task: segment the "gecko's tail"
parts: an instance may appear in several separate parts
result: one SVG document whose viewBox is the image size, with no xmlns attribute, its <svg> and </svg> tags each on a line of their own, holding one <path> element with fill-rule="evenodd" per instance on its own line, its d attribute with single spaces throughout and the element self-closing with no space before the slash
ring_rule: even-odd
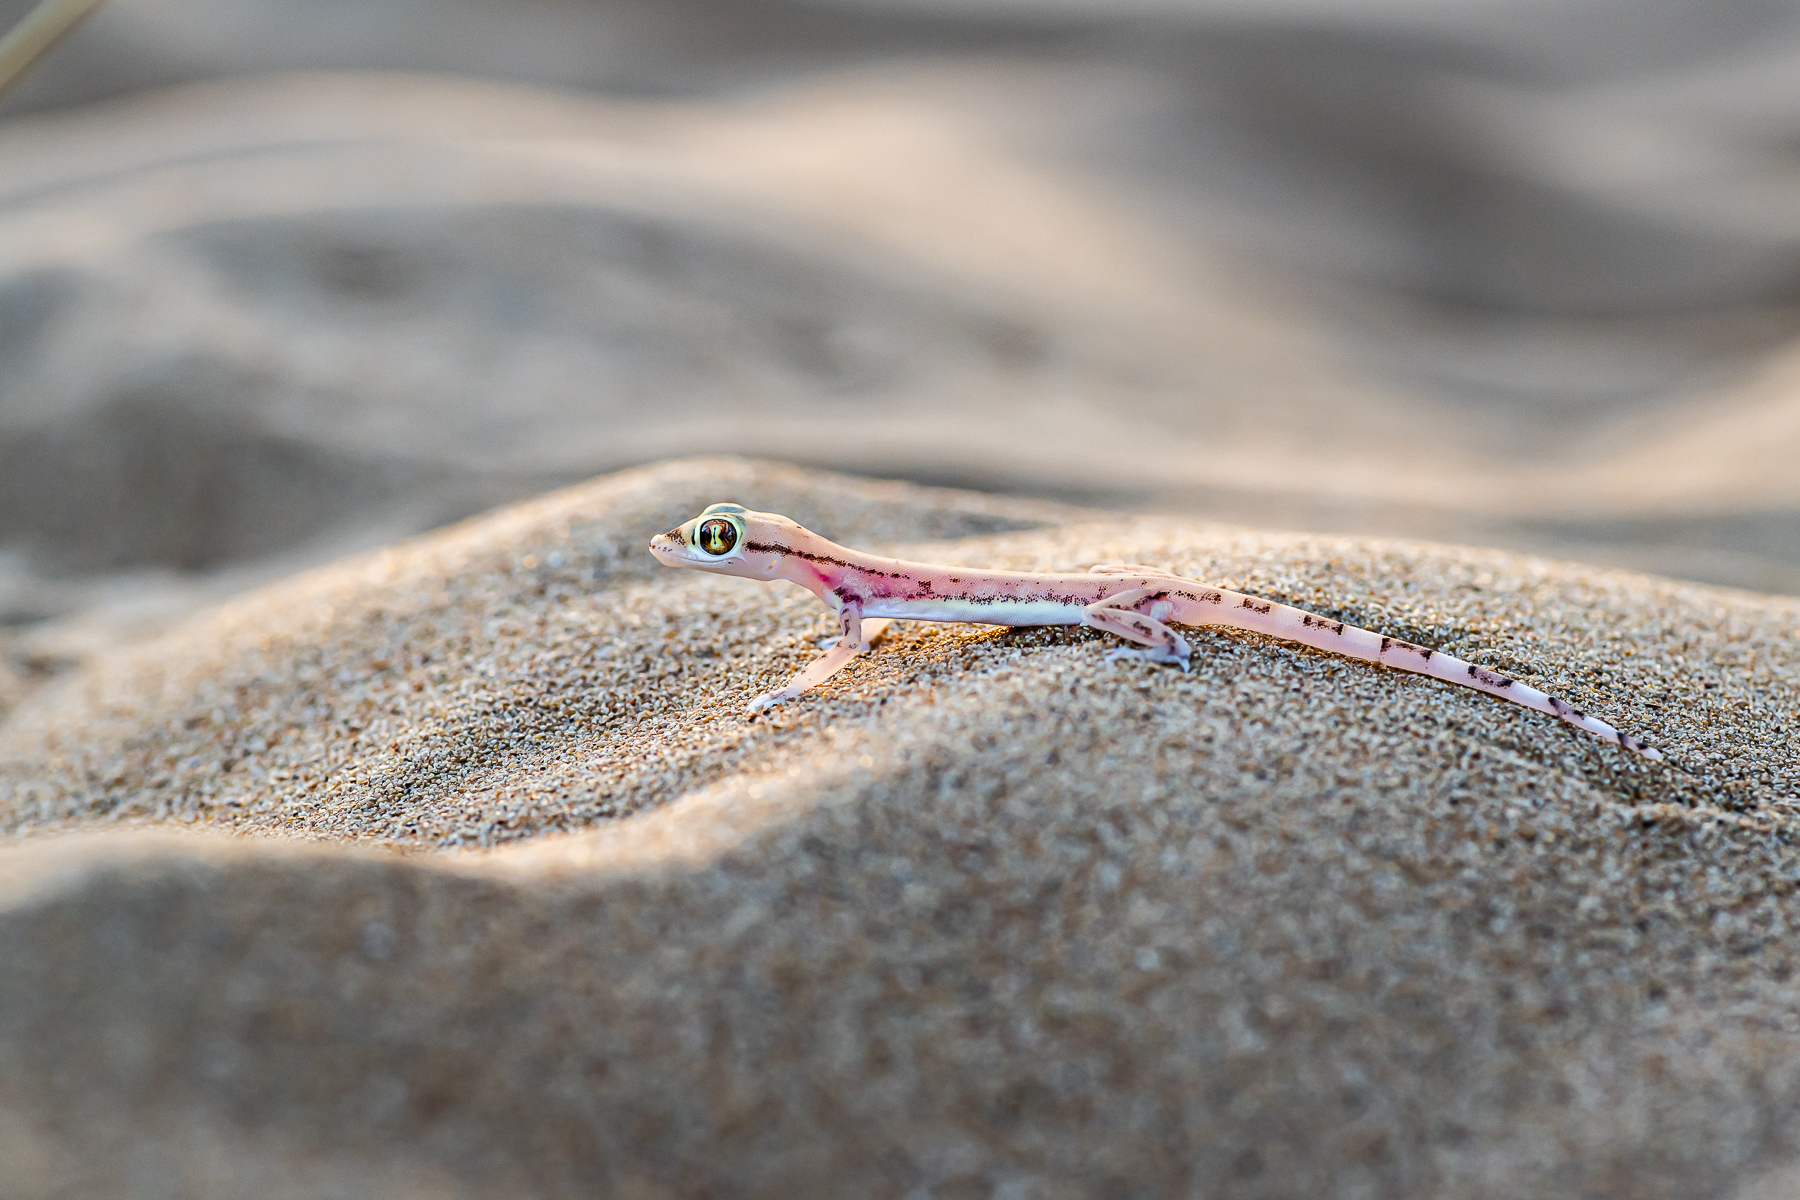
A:
<svg viewBox="0 0 1800 1200">
<path fill-rule="evenodd" d="M 1569 703 L 1505 675 L 1450 655 L 1282 604 L 1202 586 L 1192 597 L 1175 593 L 1181 600 L 1173 619 L 1185 624 L 1219 625 L 1266 634 L 1313 648 L 1430 677 L 1485 693 L 1548 714 L 1645 757 L 1662 761 L 1661 752 Z"/>
</svg>

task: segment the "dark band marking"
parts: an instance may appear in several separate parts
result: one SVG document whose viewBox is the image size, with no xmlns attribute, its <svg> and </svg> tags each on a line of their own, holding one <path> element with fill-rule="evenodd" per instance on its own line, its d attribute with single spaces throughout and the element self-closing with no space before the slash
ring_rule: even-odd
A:
<svg viewBox="0 0 1800 1200">
<path fill-rule="evenodd" d="M 885 578 L 911 578 L 902 572 L 892 572 L 855 563 L 829 555 L 816 553 L 773 543 L 745 542 L 744 550 L 794 557 L 813 563 L 830 565 L 861 573 L 866 576 Z"/>
<path fill-rule="evenodd" d="M 1245 597 L 1242 601 L 1240 607 L 1250 609 L 1260 614 L 1267 614 L 1271 612 L 1272 607 L 1272 603 L 1263 603 L 1259 605 L 1252 597 Z"/>
<path fill-rule="evenodd" d="M 1399 651 L 1417 653 L 1424 661 L 1429 662 L 1434 655 L 1435 651 L 1397 638 L 1383 637 L 1381 653 L 1385 654 L 1390 648 Z"/>
<path fill-rule="evenodd" d="M 679 545 L 687 545 L 686 540 L 680 527 L 678 527 L 667 532 L 663 536 L 669 539 Z"/>
<path fill-rule="evenodd" d="M 1554 713 L 1566 720 L 1581 721 L 1587 719 L 1587 715 L 1581 710 L 1554 696 L 1546 697 Z"/>
<path fill-rule="evenodd" d="M 1488 671 L 1470 663 L 1467 673 L 1469 677 L 1477 681 L 1481 685 L 1499 690 L 1503 690 L 1511 686 L 1515 681 L 1510 678 L 1495 672 Z"/>
<path fill-rule="evenodd" d="M 836 557 L 809 552 L 778 544 L 751 542 L 746 542 L 745 549 L 750 551 L 789 555 L 811 562 L 828 564 L 849 569 L 861 569 L 854 564 Z"/>
</svg>

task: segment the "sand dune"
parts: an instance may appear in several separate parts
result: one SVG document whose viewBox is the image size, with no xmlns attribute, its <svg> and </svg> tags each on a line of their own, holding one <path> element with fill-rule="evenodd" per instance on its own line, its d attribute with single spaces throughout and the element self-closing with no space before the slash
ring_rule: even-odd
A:
<svg viewBox="0 0 1800 1200">
<path fill-rule="evenodd" d="M 1778 1197 L 1800 1179 L 1792 925 L 1800 606 L 1800 567 L 1798 11 L 1761 2 L 1172 0 L 617 0 L 603 4 L 278 0 L 119 0 L 64 46 L 0 120 L 0 1196 L 875 1196 Z M 752 723 L 741 703 L 809 658 L 828 626 L 811 597 L 656 568 L 644 540 L 724 497 L 778 510 L 853 544 L 1013 567 L 1149 561 L 1452 650 L 1561 694 L 1665 750 L 1658 765 L 1489 698 L 1247 637 L 1198 634 L 1195 673 L 1103 666 L 1097 634 L 904 627 L 818 695 Z"/>
<path fill-rule="evenodd" d="M 429 1194 L 593 1195 L 1094 1194 L 1496 1196 L 1717 1194 L 1784 1168 L 1799 1051 L 1788 1023 L 1797 675 L 1795 603 L 1485 552 L 1113 517 L 707 460 L 602 480 L 245 596 L 146 647 L 41 690 L 0 735 L 0 814 L 27 838 L 6 852 L 0 927 L 0 1116 L 17 1195 Z M 649 534 L 723 495 L 792 513 L 853 543 L 1021 567 L 1146 558 L 1433 641 L 1532 678 L 1661 744 L 1672 762 L 1652 765 L 1545 717 L 1431 683 L 1241 636 L 1205 635 L 1194 673 L 1102 666 L 1095 634 L 910 630 L 807 702 L 750 724 L 741 701 L 804 658 L 824 626 L 815 601 L 744 581 L 661 572 L 639 548 Z"/>
</svg>

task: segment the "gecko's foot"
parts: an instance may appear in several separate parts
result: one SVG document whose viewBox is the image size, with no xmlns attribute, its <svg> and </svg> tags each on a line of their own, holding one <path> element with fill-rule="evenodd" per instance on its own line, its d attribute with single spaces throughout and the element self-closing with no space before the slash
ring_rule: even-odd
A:
<svg viewBox="0 0 1800 1200">
<path fill-rule="evenodd" d="M 1138 612 L 1129 605 L 1148 602 L 1147 589 L 1134 589 L 1088 605 L 1083 611 L 1083 624 L 1116 635 L 1137 644 L 1110 650 L 1105 658 L 1108 663 L 1122 658 L 1180 665 L 1184 671 L 1188 670 L 1192 650 L 1186 640 L 1159 617 L 1160 603 L 1150 603 L 1151 613 Z"/>
<path fill-rule="evenodd" d="M 783 694 L 783 691 L 767 692 L 757 696 L 746 704 L 745 712 L 750 715 L 755 715 L 768 711 L 792 697 Z"/>
<path fill-rule="evenodd" d="M 797 697 L 830 678 L 868 648 L 866 642 L 859 644 L 840 637 L 832 648 L 796 674 L 781 688 L 762 694 L 751 701 L 748 707 L 750 712 L 760 712 Z"/>
<path fill-rule="evenodd" d="M 1141 660 L 1159 664 L 1179 665 L 1184 672 L 1189 671 L 1191 666 L 1191 655 L 1182 655 L 1174 653 L 1163 647 L 1117 647 L 1108 651 L 1105 656 L 1105 661 L 1109 664 L 1119 660 Z"/>
</svg>

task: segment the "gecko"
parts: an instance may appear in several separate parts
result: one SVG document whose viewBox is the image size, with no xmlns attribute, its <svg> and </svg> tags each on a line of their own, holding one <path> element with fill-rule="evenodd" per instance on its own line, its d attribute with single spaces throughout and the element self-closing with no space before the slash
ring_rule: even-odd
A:
<svg viewBox="0 0 1800 1200">
<path fill-rule="evenodd" d="M 1153 566 L 1103 563 L 1086 572 L 1034 573 L 930 565 L 868 554 L 843 547 L 781 515 L 755 511 L 734 503 L 719 503 L 649 542 L 650 553 L 664 565 L 761 580 L 788 580 L 813 592 L 837 614 L 840 633 L 823 655 L 796 673 L 784 686 L 751 699 L 748 710 L 757 713 L 794 698 L 824 682 L 869 649 L 870 622 L 900 619 L 1020 626 L 1084 626 L 1115 635 L 1131 644 L 1109 649 L 1105 660 L 1137 659 L 1189 668 L 1193 648 L 1173 626 L 1211 626 L 1248 631 L 1463 686 L 1545 713 L 1653 760 L 1663 756 L 1656 750 L 1565 701 L 1492 670 L 1439 651 L 1270 600 L 1219 588 Z"/>
</svg>

